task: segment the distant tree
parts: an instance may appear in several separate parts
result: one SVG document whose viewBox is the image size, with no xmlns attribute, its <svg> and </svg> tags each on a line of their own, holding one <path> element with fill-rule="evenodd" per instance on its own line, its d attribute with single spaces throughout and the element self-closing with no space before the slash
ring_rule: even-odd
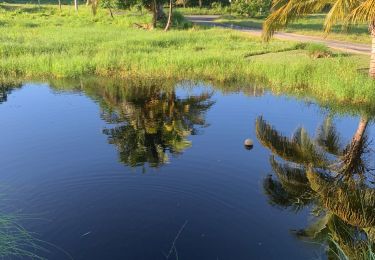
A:
<svg viewBox="0 0 375 260">
<path fill-rule="evenodd" d="M 103 0 L 100 2 L 100 6 L 106 9 L 108 9 L 109 12 L 112 19 L 114 18 L 112 10 L 114 8 L 116 8 L 116 4 L 115 4 L 114 0 Z"/>
<path fill-rule="evenodd" d="M 360 22 L 367 23 L 369 27 L 370 34 L 372 38 L 372 53 L 370 62 L 369 75 L 375 79 L 375 0 L 313 0 L 273 0 L 272 11 L 264 23 L 263 30 L 263 36 L 265 40 L 269 40 L 271 38 L 275 31 L 287 27 L 289 23 L 308 14 L 320 12 L 329 6 L 331 6 L 324 22 L 325 32 L 328 34 L 333 26 L 338 23 L 342 23 L 345 25 L 355 24 Z"/>
<path fill-rule="evenodd" d="M 126 6 L 128 7 L 133 6 L 142 6 L 147 10 L 152 13 L 153 18 L 152 19 L 152 27 L 155 28 L 158 21 L 159 21 L 165 18 L 166 16 L 163 9 L 163 6 L 166 1 L 167 0 L 132 0 L 128 2 L 127 2 Z M 112 0 L 90 0 L 90 2 L 92 6 L 93 14 L 95 15 L 97 11 L 98 6 L 101 5 L 99 1 L 108 1 L 104 3 L 104 6 L 113 6 L 113 4 L 108 4 L 110 3 L 109 1 L 114 1 Z M 122 0 L 117 0 L 120 1 Z"/>
</svg>

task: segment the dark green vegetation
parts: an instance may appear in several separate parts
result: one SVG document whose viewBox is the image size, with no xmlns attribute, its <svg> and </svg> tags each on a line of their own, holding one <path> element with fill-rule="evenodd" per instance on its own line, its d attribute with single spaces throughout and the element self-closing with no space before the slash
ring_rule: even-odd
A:
<svg viewBox="0 0 375 260">
<path fill-rule="evenodd" d="M 375 224 L 375 191 L 371 182 L 370 168 L 367 162 L 366 157 L 370 151 L 368 147 L 367 128 L 369 121 L 365 115 L 360 120 L 357 130 L 353 135 L 352 141 L 347 144 L 343 144 L 331 118 L 327 117 L 318 130 L 315 138 L 311 138 L 304 128 L 298 128 L 290 139 L 281 134 L 261 117 L 256 120 L 256 131 L 258 140 L 267 148 L 272 151 L 270 161 L 275 177 L 270 175 L 264 179 L 264 191 L 272 205 L 285 209 L 290 209 L 296 212 L 308 206 L 316 218 L 315 222 L 306 228 L 301 229 L 294 232 L 298 238 L 319 243 L 327 244 L 327 255 L 329 259 L 374 259 L 373 251 L 375 244 L 374 230 Z M 285 161 L 281 163 L 275 156 Z"/>
<path fill-rule="evenodd" d="M 230 5 L 228 1 L 227 3 L 214 2 L 207 6 L 201 8 L 197 7 L 191 7 L 179 8 L 178 11 L 184 14 L 197 15 L 237 15 L 241 17 L 256 17 L 263 16 L 268 14 L 271 6 L 271 0 L 259 0 L 255 1 L 239 0 L 234 0 Z"/>
</svg>

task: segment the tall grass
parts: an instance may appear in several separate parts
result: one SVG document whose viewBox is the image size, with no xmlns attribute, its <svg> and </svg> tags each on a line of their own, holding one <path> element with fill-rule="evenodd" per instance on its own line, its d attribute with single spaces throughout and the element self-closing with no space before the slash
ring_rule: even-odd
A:
<svg viewBox="0 0 375 260">
<path fill-rule="evenodd" d="M 0 258 L 10 259 L 27 257 L 33 259 L 43 259 L 36 253 L 43 250 L 36 239 L 26 230 L 21 226 L 16 223 L 19 219 L 15 216 L 1 214 L 0 217 Z"/>
<path fill-rule="evenodd" d="M 159 30 L 147 31 L 134 28 L 134 23 L 147 23 L 152 20 L 148 13 L 121 12 L 116 14 L 113 20 L 105 10 L 101 10 L 94 18 L 89 9 L 82 6 L 77 15 L 71 7 L 65 5 L 61 13 L 57 7 L 47 6 L 17 5 L 1 4 L 0 9 L 0 77 L 29 79 L 42 78 L 77 78 L 90 75 L 107 76 L 122 78 L 151 78 L 212 80 L 217 82 L 254 81 L 271 87 L 275 90 L 314 95 L 325 100 L 334 100 L 354 104 L 367 104 L 375 102 L 375 83 L 357 70 L 368 65 L 368 57 L 334 55 L 330 58 L 318 59 L 311 59 L 306 50 L 301 50 L 301 46 L 295 43 L 275 40 L 267 44 L 263 43 L 259 38 L 229 30 L 192 28 L 182 30 L 178 28 L 186 27 L 181 19 L 175 22 L 175 28 L 169 32 Z"/>
</svg>

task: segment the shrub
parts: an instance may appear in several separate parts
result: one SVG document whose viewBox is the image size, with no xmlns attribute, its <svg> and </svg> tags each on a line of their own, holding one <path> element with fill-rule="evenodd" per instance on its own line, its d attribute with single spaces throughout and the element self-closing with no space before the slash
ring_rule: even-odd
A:
<svg viewBox="0 0 375 260">
<path fill-rule="evenodd" d="M 234 0 L 231 7 L 233 12 L 237 14 L 242 16 L 253 17 L 264 15 L 268 13 L 270 9 L 272 0 Z"/>
<path fill-rule="evenodd" d="M 305 48 L 308 52 L 310 57 L 315 58 L 323 58 L 330 57 L 332 54 L 331 50 L 325 45 L 324 44 L 310 43 L 311 44 L 307 44 Z"/>
</svg>

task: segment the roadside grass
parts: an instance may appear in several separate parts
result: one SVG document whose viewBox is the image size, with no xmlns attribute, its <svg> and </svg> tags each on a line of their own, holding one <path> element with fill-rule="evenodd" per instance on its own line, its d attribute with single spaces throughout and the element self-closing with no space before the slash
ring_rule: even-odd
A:
<svg viewBox="0 0 375 260">
<path fill-rule="evenodd" d="M 167 33 L 159 29 L 150 31 L 133 28 L 135 23 L 149 23 L 151 19 L 150 15 L 131 12 L 117 13 L 113 20 L 105 10 L 100 9 L 97 16 L 93 17 L 88 7 L 81 6 L 77 15 L 71 6 L 64 6 L 61 13 L 56 6 L 42 6 L 36 12 L 35 5 L 13 5 L 1 4 L 0 9 L 0 76 L 4 80 L 11 78 L 21 78 L 25 80 L 59 78 L 76 78 L 91 76 L 115 77 L 125 79 L 134 78 L 155 79 L 198 80 L 220 82 L 224 85 L 234 82 L 249 82 L 270 87 L 274 90 L 314 96 L 324 101 L 338 101 L 350 104 L 369 104 L 375 102 L 375 83 L 359 70 L 368 67 L 369 57 L 363 56 L 334 54 L 327 58 L 312 59 L 306 46 L 292 42 L 273 40 L 267 44 L 263 43 L 260 38 L 229 30 L 210 28 L 189 27 L 176 12 L 175 28 Z"/>
<path fill-rule="evenodd" d="M 337 25 L 332 28 L 332 32 L 327 35 L 323 32 L 324 14 L 314 14 L 298 20 L 290 24 L 284 31 L 286 32 L 306 35 L 324 37 L 328 39 L 352 42 L 357 43 L 371 43 L 371 38 L 369 34 L 368 26 L 364 24 L 357 25 L 350 28 L 345 28 L 341 25 Z M 262 29 L 262 24 L 265 18 L 264 17 L 258 18 L 254 18 L 238 17 L 227 15 L 223 15 L 225 16 L 220 17 L 216 22 L 235 25 L 239 26 Z"/>
</svg>

